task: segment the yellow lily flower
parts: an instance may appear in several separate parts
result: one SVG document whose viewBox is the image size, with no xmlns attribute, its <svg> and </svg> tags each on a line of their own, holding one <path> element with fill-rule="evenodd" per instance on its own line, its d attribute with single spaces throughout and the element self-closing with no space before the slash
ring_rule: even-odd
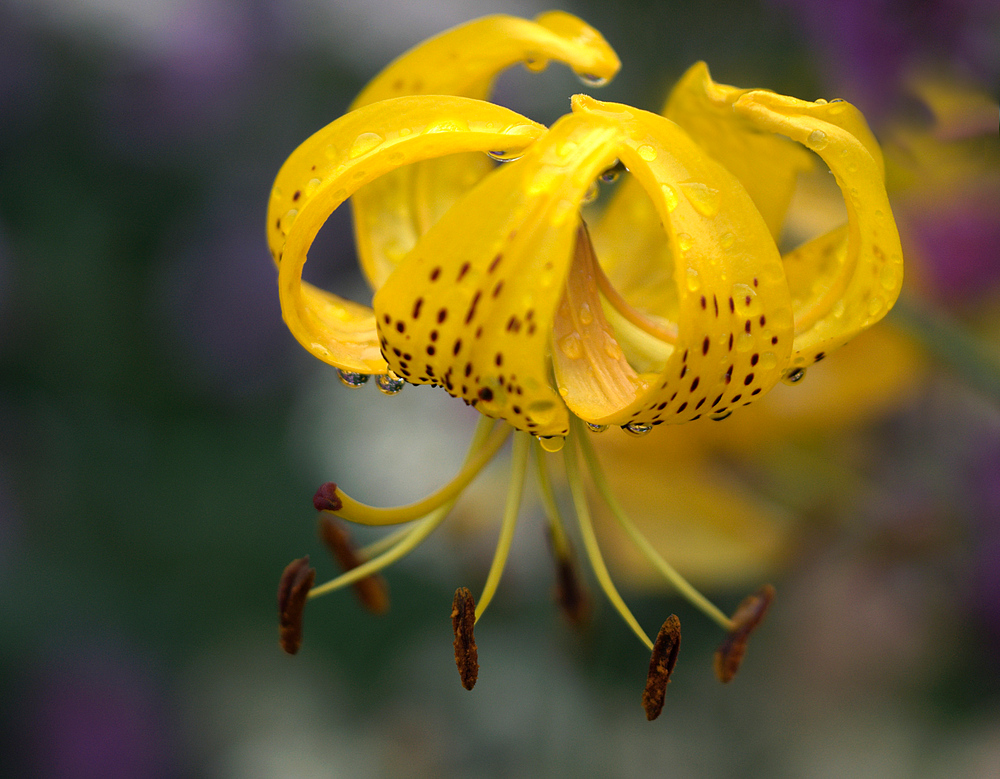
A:
<svg viewBox="0 0 1000 779">
<path fill-rule="evenodd" d="M 360 565 L 314 589 L 301 560 L 289 567 L 281 591 L 283 624 L 300 619 L 306 580 L 312 597 L 366 578 L 414 548 L 442 521 L 458 497 L 514 431 L 512 476 L 496 555 L 478 605 L 463 587 L 455 596 L 456 663 L 468 688 L 476 681 L 472 628 L 496 590 L 514 531 L 530 452 L 533 448 L 565 605 L 573 601 L 572 555 L 548 475 L 547 453 L 564 449 L 566 472 L 584 546 L 599 584 L 653 656 L 644 702 L 649 718 L 658 714 L 681 634 L 675 616 L 666 621 L 654 645 L 616 591 L 597 546 L 577 456 L 580 452 L 602 499 L 655 568 L 729 633 L 715 660 L 720 679 L 732 678 L 750 629 L 761 619 L 774 591 L 765 587 L 728 619 L 667 564 L 618 507 L 585 431 L 615 425 L 635 434 L 705 416 L 721 419 L 770 390 L 781 378 L 794 384 L 805 368 L 880 319 L 894 303 L 902 282 L 902 256 L 885 189 L 881 152 L 859 112 L 846 102 L 807 101 L 714 83 L 703 63 L 693 66 L 674 89 L 661 115 L 576 94 L 571 111 L 548 128 L 484 100 L 497 73 L 518 61 L 535 70 L 554 58 L 594 84 L 616 75 L 619 59 L 597 31 L 569 14 L 551 11 L 532 22 L 501 16 L 474 21 L 426 42 L 394 62 L 361 93 L 350 112 L 313 135 L 292 154 L 278 173 L 268 210 L 268 240 L 278 271 L 282 313 L 295 338 L 355 387 L 374 374 L 380 390 L 394 394 L 405 382 L 441 386 L 485 415 L 457 477 L 422 502 L 383 510 L 357 503 L 333 483 L 321 487 L 314 502 L 323 512 L 372 526 L 416 522 L 356 555 Z M 352 197 L 360 261 L 375 293 L 371 309 L 310 286 L 301 280 L 308 249 L 326 218 Z M 776 242 L 799 172 L 813 163 L 807 149 L 823 158 L 844 194 L 848 223 L 782 256 Z M 586 224 L 581 215 L 599 183 L 627 171 L 602 215 Z"/>
</svg>

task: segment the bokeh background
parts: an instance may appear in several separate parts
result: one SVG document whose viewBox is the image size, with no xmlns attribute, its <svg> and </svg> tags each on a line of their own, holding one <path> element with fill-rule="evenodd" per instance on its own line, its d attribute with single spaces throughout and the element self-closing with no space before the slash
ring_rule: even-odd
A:
<svg viewBox="0 0 1000 779">
<path fill-rule="evenodd" d="M 728 611 L 764 579 L 775 582 L 779 596 L 735 683 L 722 688 L 710 672 L 717 630 L 664 587 L 634 572 L 627 557 L 611 560 L 638 617 L 651 632 L 674 610 L 685 624 L 681 659 L 661 720 L 647 724 L 639 704 L 648 654 L 598 596 L 590 628 L 572 631 L 551 602 L 553 579 L 538 508 L 530 499 L 500 594 L 477 632 L 483 671 L 473 694 L 460 689 L 452 658 L 449 609 L 456 586 L 481 587 L 497 530 L 503 464 L 486 475 L 453 524 L 388 574 L 394 604 L 387 616 L 369 616 L 346 591 L 310 605 L 302 654 L 290 659 L 277 649 L 276 580 L 287 561 L 311 552 L 322 578 L 335 572 L 316 541 L 311 497 L 318 483 L 334 478 L 368 500 L 405 501 L 441 482 L 459 462 L 472 418 L 443 395 L 411 387 L 395 398 L 345 388 L 295 343 L 282 324 L 262 223 L 270 184 L 285 156 L 310 133 L 337 117 L 368 78 L 407 47 L 454 24 L 497 10 L 532 17 L 549 3 L 472 0 L 3 0 L 0 20 L 0 775 L 15 777 L 220 778 L 511 776 L 986 777 L 1000 775 L 1000 422 L 996 366 L 1000 357 L 1000 182 L 995 101 L 1000 85 L 1000 20 L 993 0 L 797 0 L 562 3 L 601 30 L 625 62 L 620 76 L 597 96 L 655 109 L 686 66 L 705 58 L 719 81 L 812 98 L 844 97 L 861 106 L 886 146 L 894 203 L 907 251 L 906 303 L 885 325 L 888 341 L 865 347 L 840 370 L 832 359 L 745 423 L 692 423 L 684 433 L 661 428 L 622 488 L 655 533 L 658 510 L 698 483 L 686 524 L 697 581 Z M 583 86 L 555 64 L 539 75 L 517 68 L 501 79 L 496 99 L 548 123 Z M 346 210 L 331 219 L 314 254 L 313 279 L 362 299 Z M 697 533 L 700 511 L 717 523 L 721 540 L 743 537 L 729 558 Z M 763 536 L 759 565 L 739 568 L 740 553 Z M 671 560 L 671 533 L 656 542 Z M 627 449 L 608 432 L 611 452 Z"/>
</svg>

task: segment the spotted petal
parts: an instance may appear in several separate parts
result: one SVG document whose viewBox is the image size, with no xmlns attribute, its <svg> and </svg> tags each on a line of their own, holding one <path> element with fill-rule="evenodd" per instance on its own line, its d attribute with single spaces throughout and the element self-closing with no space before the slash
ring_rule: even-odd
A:
<svg viewBox="0 0 1000 779">
<path fill-rule="evenodd" d="M 406 97 L 378 102 L 347 114 L 311 136 L 289 157 L 276 178 L 268 208 L 268 240 L 272 255 L 279 266 L 279 290 L 283 316 L 292 333 L 313 355 L 343 370 L 370 373 L 385 372 L 376 334 L 373 311 L 302 282 L 303 267 L 314 238 L 330 214 L 361 187 L 399 166 L 457 152 L 484 152 L 495 147 L 522 148 L 544 132 L 544 128 L 505 108 L 463 97 Z M 463 116 L 461 127 L 451 121 L 454 116 Z"/>
<path fill-rule="evenodd" d="M 503 70 L 521 61 L 536 71 L 552 60 L 564 62 L 580 75 L 603 81 L 612 78 L 621 66 L 616 54 L 597 31 L 569 13 L 555 11 L 542 14 L 534 22 L 505 15 L 486 17 L 455 28 L 425 42 L 398 58 L 377 76 L 354 101 L 353 109 L 391 97 L 422 94 L 454 95 L 485 99 L 491 90 L 494 79 Z M 457 155 L 403 168 L 378 179 L 357 192 L 352 202 L 359 255 L 362 267 L 374 290 L 379 288 L 401 259 L 454 202 L 492 169 L 493 163 L 483 155 Z M 449 119 L 459 127 L 464 119 L 458 113 Z M 514 150 L 500 146 L 496 151 Z"/>
<path fill-rule="evenodd" d="M 788 254 L 784 259 L 792 295 L 796 331 L 792 367 L 807 366 L 881 319 L 894 304 L 902 285 L 902 255 L 898 233 L 885 190 L 882 154 L 861 113 L 847 102 L 808 102 L 767 92 L 747 92 L 734 105 L 735 111 L 766 131 L 781 133 L 815 151 L 828 165 L 844 196 L 848 219 L 846 226 L 819 237 Z"/>
<path fill-rule="evenodd" d="M 596 403 L 593 394 L 578 394 L 588 373 L 608 370 L 601 350 L 592 350 L 592 360 L 577 359 L 556 347 L 552 353 L 558 381 L 569 408 L 589 422 L 607 424 L 684 422 L 704 414 L 724 414 L 734 405 L 745 403 L 777 383 L 791 348 L 792 320 L 790 303 L 778 252 L 763 220 L 740 182 L 710 157 L 674 122 L 651 113 L 577 96 L 573 110 L 614 123 L 620 130 L 611 152 L 623 161 L 653 207 L 671 256 L 676 258 L 671 279 L 676 301 L 675 340 L 663 344 L 664 360 L 655 369 L 640 375 L 633 398 L 628 404 Z M 619 328 L 616 333 L 627 354 L 629 334 Z M 634 230 L 650 229 L 634 222 Z M 603 352 L 612 360 L 614 350 Z"/>
<path fill-rule="evenodd" d="M 570 428 L 567 410 L 551 382 L 550 339 L 556 312 L 575 253 L 579 208 L 592 180 L 614 160 L 614 138 L 622 132 L 613 122 L 574 114 L 563 117 L 517 161 L 506 163 L 470 191 L 425 235 L 378 292 L 373 301 L 389 367 L 413 383 L 439 383 L 489 416 L 505 419 L 519 429 L 545 436 L 565 436 Z"/>
<path fill-rule="evenodd" d="M 778 236 L 795 187 L 798 173 L 812 167 L 808 153 L 784 136 L 760 132 L 750 121 L 734 112 L 732 106 L 747 90 L 716 83 L 711 78 L 706 63 L 698 62 L 689 69 L 674 88 L 661 113 L 683 128 L 708 155 L 736 176 L 747 191 L 774 237 Z M 673 261 L 668 244 L 662 240 L 652 203 L 640 184 L 631 176 L 621 182 L 594 230 L 594 241 L 602 266 L 617 289 L 631 304 L 657 316 L 674 317 L 677 303 L 673 279 Z"/>
</svg>

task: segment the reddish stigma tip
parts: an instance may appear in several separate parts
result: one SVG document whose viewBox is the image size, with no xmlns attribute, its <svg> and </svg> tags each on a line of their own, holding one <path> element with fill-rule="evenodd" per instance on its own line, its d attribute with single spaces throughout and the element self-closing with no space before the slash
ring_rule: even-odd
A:
<svg viewBox="0 0 1000 779">
<path fill-rule="evenodd" d="M 337 493 L 337 485 L 332 482 L 326 482 L 319 487 L 316 492 L 313 499 L 314 506 L 317 511 L 329 511 L 334 512 L 342 509 L 342 503 Z"/>
</svg>

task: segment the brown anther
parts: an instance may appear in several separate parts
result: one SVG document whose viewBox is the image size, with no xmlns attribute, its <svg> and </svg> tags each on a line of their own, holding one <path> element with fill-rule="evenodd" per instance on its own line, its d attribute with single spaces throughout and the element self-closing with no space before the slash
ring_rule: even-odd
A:
<svg viewBox="0 0 1000 779">
<path fill-rule="evenodd" d="M 342 507 L 342 503 L 337 493 L 337 485 L 332 482 L 326 482 L 319 487 L 316 492 L 313 499 L 314 505 L 317 511 L 339 511 Z"/>
<path fill-rule="evenodd" d="M 283 571 L 278 588 L 278 600 L 280 639 L 280 645 L 285 652 L 293 655 L 297 653 L 302 643 L 303 613 L 309 592 L 315 580 L 316 571 L 309 566 L 309 556 L 291 562 Z"/>
<path fill-rule="evenodd" d="M 574 561 L 570 556 L 564 559 L 556 559 L 556 571 L 557 579 L 555 591 L 556 600 L 567 619 L 575 627 L 582 627 L 587 623 L 590 613 L 590 600 L 586 591 L 581 584 Z"/>
<path fill-rule="evenodd" d="M 363 562 L 356 553 L 347 530 L 340 521 L 326 513 L 320 516 L 318 531 L 321 539 L 343 570 L 348 571 L 357 567 Z M 356 594 L 362 605 L 372 613 L 383 614 L 389 609 L 388 584 L 380 574 L 372 574 L 357 581 L 353 585 Z"/>
<path fill-rule="evenodd" d="M 475 602 L 469 589 L 463 587 L 456 590 L 451 615 L 453 628 L 455 636 L 454 643 L 455 660 L 464 688 L 471 691 L 476 683 L 479 669 L 478 660 L 478 654 L 473 632 L 475 621 Z"/>
<path fill-rule="evenodd" d="M 733 626 L 715 653 L 714 660 L 715 673 L 720 682 L 727 683 L 733 679 L 740 668 L 749 636 L 761 622 L 775 596 L 775 589 L 769 583 L 743 600 L 736 610 L 732 618 Z"/>
<path fill-rule="evenodd" d="M 676 615 L 670 615 L 664 623 L 657 636 L 651 655 L 646 685 L 642 699 L 642 703 L 648 721 L 654 721 L 660 714 L 664 705 L 666 689 L 677 660 L 681 637 L 680 621 Z"/>
</svg>

